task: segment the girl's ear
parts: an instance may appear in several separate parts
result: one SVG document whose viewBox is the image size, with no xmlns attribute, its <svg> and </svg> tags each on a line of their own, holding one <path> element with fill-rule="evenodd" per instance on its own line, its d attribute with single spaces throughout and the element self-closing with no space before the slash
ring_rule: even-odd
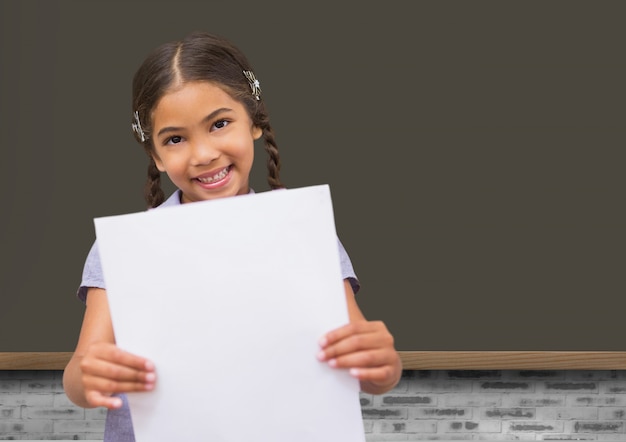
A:
<svg viewBox="0 0 626 442">
<path fill-rule="evenodd" d="M 259 127 L 257 126 L 253 126 L 252 129 L 252 135 L 254 140 L 258 140 L 262 135 L 263 134 L 263 130 Z"/>
<path fill-rule="evenodd" d="M 160 172 L 165 172 L 165 169 L 162 162 L 156 153 L 152 152 L 151 155 L 153 159 L 157 168 Z"/>
</svg>

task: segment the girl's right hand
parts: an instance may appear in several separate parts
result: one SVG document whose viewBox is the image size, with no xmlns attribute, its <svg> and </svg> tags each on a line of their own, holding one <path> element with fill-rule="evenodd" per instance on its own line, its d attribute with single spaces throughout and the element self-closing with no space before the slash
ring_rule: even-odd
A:
<svg viewBox="0 0 626 442">
<path fill-rule="evenodd" d="M 146 359 L 122 350 L 114 344 L 106 342 L 94 343 L 88 347 L 80 362 L 81 376 L 85 397 L 90 406 L 95 407 L 118 408 L 122 406 L 122 399 L 112 395 L 118 393 L 149 391 L 153 389 L 156 379 L 155 367 L 152 362 Z"/>
</svg>

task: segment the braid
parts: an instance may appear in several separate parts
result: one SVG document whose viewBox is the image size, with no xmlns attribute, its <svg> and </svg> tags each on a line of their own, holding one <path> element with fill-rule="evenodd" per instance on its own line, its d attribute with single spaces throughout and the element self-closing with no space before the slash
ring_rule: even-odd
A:
<svg viewBox="0 0 626 442">
<path fill-rule="evenodd" d="M 267 109 L 264 102 L 253 100 L 248 91 L 243 101 L 252 116 L 253 124 L 262 129 L 264 143 L 264 148 L 268 155 L 267 164 L 268 173 L 267 182 L 272 190 L 287 187 L 280 181 L 280 171 L 281 165 L 280 156 L 273 129 L 271 126 Z"/>
<path fill-rule="evenodd" d="M 268 121 L 262 127 L 265 144 L 265 150 L 269 156 L 267 160 L 268 177 L 267 181 L 272 190 L 282 188 L 286 188 L 280 179 L 280 170 L 281 164 L 279 152 L 276 143 L 273 130 Z"/>
<path fill-rule="evenodd" d="M 148 178 L 144 188 L 144 196 L 149 207 L 154 208 L 164 202 L 165 198 L 164 193 L 161 187 L 161 174 L 156 165 L 153 158 L 150 157 L 148 168 Z"/>
</svg>

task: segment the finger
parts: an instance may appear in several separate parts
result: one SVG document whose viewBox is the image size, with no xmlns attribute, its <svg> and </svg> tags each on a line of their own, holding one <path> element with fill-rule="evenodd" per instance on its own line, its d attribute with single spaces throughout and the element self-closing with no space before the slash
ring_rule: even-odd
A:
<svg viewBox="0 0 626 442">
<path fill-rule="evenodd" d="M 83 381 L 85 390 L 98 392 L 103 395 L 108 396 L 115 393 L 135 392 L 150 391 L 154 389 L 154 382 L 150 382 L 146 383 L 142 382 L 136 382 L 118 381 L 106 378 L 87 375 L 83 375 Z"/>
<path fill-rule="evenodd" d="M 152 371 L 143 371 L 135 368 L 117 364 L 105 360 L 90 358 L 84 358 L 81 362 L 81 369 L 83 374 L 95 377 L 104 378 L 116 381 L 121 381 L 143 383 L 154 383 L 157 375 Z"/>
<path fill-rule="evenodd" d="M 387 331 L 377 330 L 354 334 L 346 337 L 322 349 L 318 354 L 318 360 L 329 360 L 360 351 L 380 349 L 380 350 L 395 351 L 393 338 Z"/>
<path fill-rule="evenodd" d="M 350 375 L 358 379 L 362 382 L 370 382 L 374 384 L 388 384 L 390 379 L 395 379 L 393 366 L 387 365 L 382 366 L 365 368 L 362 367 L 356 368 L 351 368 L 349 371 Z"/>
<path fill-rule="evenodd" d="M 319 344 L 323 349 L 354 335 L 361 334 L 372 333 L 391 336 L 391 335 L 385 325 L 382 321 L 360 321 L 345 325 L 326 334 L 319 340 Z"/>
<path fill-rule="evenodd" d="M 380 326 L 374 322 L 361 321 L 359 322 L 351 323 L 326 333 L 319 341 L 319 345 L 324 348 L 355 334 L 376 330 Z"/>
<path fill-rule="evenodd" d="M 392 364 L 394 360 L 387 349 L 377 349 L 375 350 L 371 350 L 355 352 L 327 360 L 329 365 L 334 368 L 372 368 Z"/>
<path fill-rule="evenodd" d="M 96 407 L 105 407 L 109 409 L 116 409 L 122 407 L 123 403 L 121 398 L 105 395 L 97 391 L 88 391 L 85 395 L 87 401 L 91 406 Z"/>
<path fill-rule="evenodd" d="M 319 351 L 317 358 L 322 361 L 327 361 L 338 358 L 344 355 L 376 348 L 377 337 L 372 334 L 361 334 L 348 337 Z"/>
<path fill-rule="evenodd" d="M 154 371 L 154 365 L 152 362 L 145 358 L 123 350 L 113 344 L 105 343 L 93 345 L 87 356 L 93 356 L 94 358 L 109 361 L 124 366 L 133 368 L 137 370 L 146 371 Z"/>
</svg>

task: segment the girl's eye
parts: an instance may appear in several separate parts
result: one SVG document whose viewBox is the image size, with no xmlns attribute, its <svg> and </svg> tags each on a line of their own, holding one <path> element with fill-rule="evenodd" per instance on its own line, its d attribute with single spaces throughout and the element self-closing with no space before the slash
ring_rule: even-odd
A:
<svg viewBox="0 0 626 442">
<path fill-rule="evenodd" d="M 180 136 L 173 136 L 166 140 L 166 144 L 177 144 L 181 142 L 182 141 L 182 137 Z"/>
<path fill-rule="evenodd" d="M 218 129 L 220 129 L 228 125 L 229 123 L 228 121 L 223 119 L 224 120 L 219 120 L 214 123 L 214 127 Z"/>
</svg>

